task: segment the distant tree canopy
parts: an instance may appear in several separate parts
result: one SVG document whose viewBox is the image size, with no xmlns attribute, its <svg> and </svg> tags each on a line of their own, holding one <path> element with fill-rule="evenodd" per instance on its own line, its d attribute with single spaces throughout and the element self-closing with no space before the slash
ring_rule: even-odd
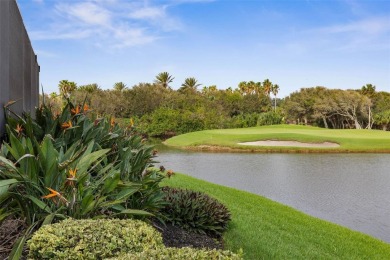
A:
<svg viewBox="0 0 390 260">
<path fill-rule="evenodd" d="M 390 93 L 386 92 L 375 92 L 375 86 L 368 84 L 359 90 L 350 90 L 328 89 L 324 87 L 304 88 L 299 91 L 293 93 L 285 99 L 283 107 L 289 121 L 293 123 L 297 123 L 312 124 L 328 128 L 351 128 L 362 129 L 362 128 L 371 129 L 372 127 L 386 129 L 384 125 L 387 120 L 379 120 L 378 114 L 385 115 L 386 111 L 390 110 Z"/>
<path fill-rule="evenodd" d="M 153 136 L 165 136 L 206 129 L 247 127 L 268 124 L 288 123 L 312 125 L 328 128 L 364 128 L 369 129 L 374 128 L 386 130 L 390 130 L 390 92 L 376 92 L 375 85 L 369 84 L 355 90 L 328 89 L 324 87 L 303 88 L 282 99 L 276 97 L 281 87 L 267 79 L 262 82 L 248 81 L 241 81 L 236 88 L 218 89 L 216 85 L 202 87 L 196 78 L 192 77 L 186 78 L 178 90 L 174 90 L 168 86 L 173 82 L 174 77 L 167 72 L 163 72 L 157 75 L 153 83 L 141 83 L 128 88 L 124 82 L 116 82 L 111 90 L 104 90 L 95 83 L 77 87 L 76 83 L 64 80 L 59 83 L 60 94 L 70 97 L 74 102 L 82 104 L 86 102 L 93 110 L 96 117 L 109 113 L 117 118 L 132 118 L 140 131 Z M 55 107 L 61 108 L 61 98 L 53 93 L 45 96 L 45 100 Z"/>
</svg>

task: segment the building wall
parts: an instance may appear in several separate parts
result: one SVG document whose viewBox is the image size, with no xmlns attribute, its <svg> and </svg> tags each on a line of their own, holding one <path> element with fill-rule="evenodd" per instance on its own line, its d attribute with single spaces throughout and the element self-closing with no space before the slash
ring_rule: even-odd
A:
<svg viewBox="0 0 390 260">
<path fill-rule="evenodd" d="M 17 102 L 12 106 L 12 110 L 19 114 L 23 112 L 34 112 L 35 107 L 38 106 L 39 94 L 39 67 L 36 56 L 33 49 L 22 19 L 16 0 L 0 0 L 0 137 L 4 134 L 5 130 L 4 113 L 3 105 L 12 100 Z"/>
</svg>

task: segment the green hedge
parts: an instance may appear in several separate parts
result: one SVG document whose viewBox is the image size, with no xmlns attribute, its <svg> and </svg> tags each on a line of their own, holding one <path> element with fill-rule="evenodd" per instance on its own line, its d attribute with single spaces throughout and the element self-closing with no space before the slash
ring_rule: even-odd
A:
<svg viewBox="0 0 390 260">
<path fill-rule="evenodd" d="M 129 252 L 134 253 L 141 252 L 145 250 L 157 249 L 163 247 L 162 238 L 159 232 L 144 222 L 137 220 L 104 219 L 94 220 L 90 219 L 84 220 L 78 220 L 68 219 L 59 223 L 43 226 L 36 232 L 28 243 L 30 250 L 29 255 L 29 259 L 104 259 L 121 255 Z"/>
<path fill-rule="evenodd" d="M 198 260 L 242 260 L 242 253 L 236 254 L 229 251 L 214 250 L 196 249 L 186 247 L 183 248 L 165 248 L 157 250 L 153 249 L 144 251 L 139 253 L 133 253 L 120 256 L 110 260 L 138 260 L 142 259 L 165 260 L 181 260 L 185 259 Z"/>
</svg>

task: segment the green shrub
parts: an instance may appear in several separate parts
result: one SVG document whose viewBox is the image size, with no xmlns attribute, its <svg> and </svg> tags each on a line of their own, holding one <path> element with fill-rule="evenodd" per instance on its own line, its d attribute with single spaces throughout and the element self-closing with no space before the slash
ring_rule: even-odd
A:
<svg viewBox="0 0 390 260">
<path fill-rule="evenodd" d="M 186 229 L 201 233 L 206 233 L 212 235 L 221 235 L 222 232 L 227 229 L 228 222 L 232 219 L 229 210 L 222 204 L 215 199 L 210 197 L 204 193 L 168 187 L 164 187 L 163 190 L 165 193 L 165 198 L 167 205 L 163 208 L 162 212 L 167 221 L 168 222 Z"/>
<path fill-rule="evenodd" d="M 231 118 L 230 121 L 230 126 L 228 127 L 235 128 L 243 128 L 256 126 L 259 116 L 259 114 L 257 113 L 249 113 L 245 114 L 240 114 Z"/>
<path fill-rule="evenodd" d="M 7 123 L 6 127 L 9 141 L 1 146 L 0 154 L 0 221 L 9 215 L 24 219 L 29 227 L 22 239 L 14 244 L 15 251 L 10 259 L 21 254 L 22 245 L 34 230 L 43 224 L 47 224 L 70 217 L 77 219 L 123 216 L 136 215 L 143 217 L 157 214 L 163 205 L 163 193 L 159 185 L 163 177 L 158 170 L 153 168 L 153 147 L 144 145 L 141 137 L 135 134 L 132 128 L 121 129 L 113 118 L 91 119 L 88 106 L 74 105 L 69 101 L 60 114 L 55 114 L 49 106 L 43 105 L 37 109 L 35 120 L 28 113 L 21 116 L 13 113 L 9 105 L 5 106 Z"/>
<path fill-rule="evenodd" d="M 282 124 L 283 122 L 283 116 L 277 113 L 273 112 L 271 112 L 261 113 L 257 121 L 257 125 L 260 126 L 267 125 L 271 125 Z"/>
<path fill-rule="evenodd" d="M 182 248 L 165 248 L 156 250 L 154 249 L 150 250 L 146 250 L 142 252 L 123 255 L 116 258 L 110 260 L 137 260 L 142 259 L 165 260 L 169 259 L 172 260 L 181 260 L 185 259 L 198 260 L 239 260 L 243 259 L 241 254 L 235 254 L 229 251 L 214 250 L 196 249 L 186 247 Z"/>
<path fill-rule="evenodd" d="M 94 220 L 78 220 L 68 219 L 59 223 L 43 226 L 36 232 L 28 242 L 30 251 L 29 256 L 30 259 L 104 259 L 120 255 L 126 253 L 137 253 L 146 250 L 157 249 L 163 246 L 162 239 L 160 233 L 144 222 L 137 220 L 104 219 Z"/>
</svg>

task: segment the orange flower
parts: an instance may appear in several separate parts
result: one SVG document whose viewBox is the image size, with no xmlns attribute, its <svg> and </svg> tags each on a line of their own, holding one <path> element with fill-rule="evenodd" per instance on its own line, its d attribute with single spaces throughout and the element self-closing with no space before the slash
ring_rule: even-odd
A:
<svg viewBox="0 0 390 260">
<path fill-rule="evenodd" d="M 62 125 L 62 129 L 66 130 L 67 129 L 72 127 L 72 123 L 70 119 L 68 122 L 64 122 Z"/>
<path fill-rule="evenodd" d="M 74 181 L 77 180 L 76 177 L 77 169 L 72 170 L 71 168 L 69 171 L 69 177 L 68 177 L 66 182 L 65 185 L 68 185 L 73 187 L 74 185 Z"/>
<path fill-rule="evenodd" d="M 49 190 L 50 190 L 51 193 L 47 195 L 42 197 L 43 198 L 50 198 L 58 196 L 61 196 L 60 193 L 50 188 L 46 188 Z"/>
<path fill-rule="evenodd" d="M 76 108 L 71 109 L 71 113 L 72 115 L 76 115 L 80 113 L 80 107 L 78 106 L 74 107 Z"/>
<path fill-rule="evenodd" d="M 75 179 L 76 173 L 77 173 L 77 169 L 72 170 L 71 168 L 69 171 L 70 178 L 67 179 Z"/>
<path fill-rule="evenodd" d="M 47 187 L 47 188 L 51 193 L 47 195 L 42 197 L 43 198 L 49 199 L 50 198 L 58 197 L 60 201 L 66 204 L 67 206 L 68 204 L 68 202 L 60 193 L 53 189 Z"/>
<path fill-rule="evenodd" d="M 87 112 L 89 110 L 89 106 L 86 104 L 84 104 L 83 109 L 84 112 Z"/>
<path fill-rule="evenodd" d="M 110 121 L 111 126 L 114 127 L 115 125 L 115 119 L 113 116 Z"/>
<path fill-rule="evenodd" d="M 19 136 L 23 131 L 23 127 L 19 124 L 18 123 L 15 130 L 18 134 Z"/>
</svg>

